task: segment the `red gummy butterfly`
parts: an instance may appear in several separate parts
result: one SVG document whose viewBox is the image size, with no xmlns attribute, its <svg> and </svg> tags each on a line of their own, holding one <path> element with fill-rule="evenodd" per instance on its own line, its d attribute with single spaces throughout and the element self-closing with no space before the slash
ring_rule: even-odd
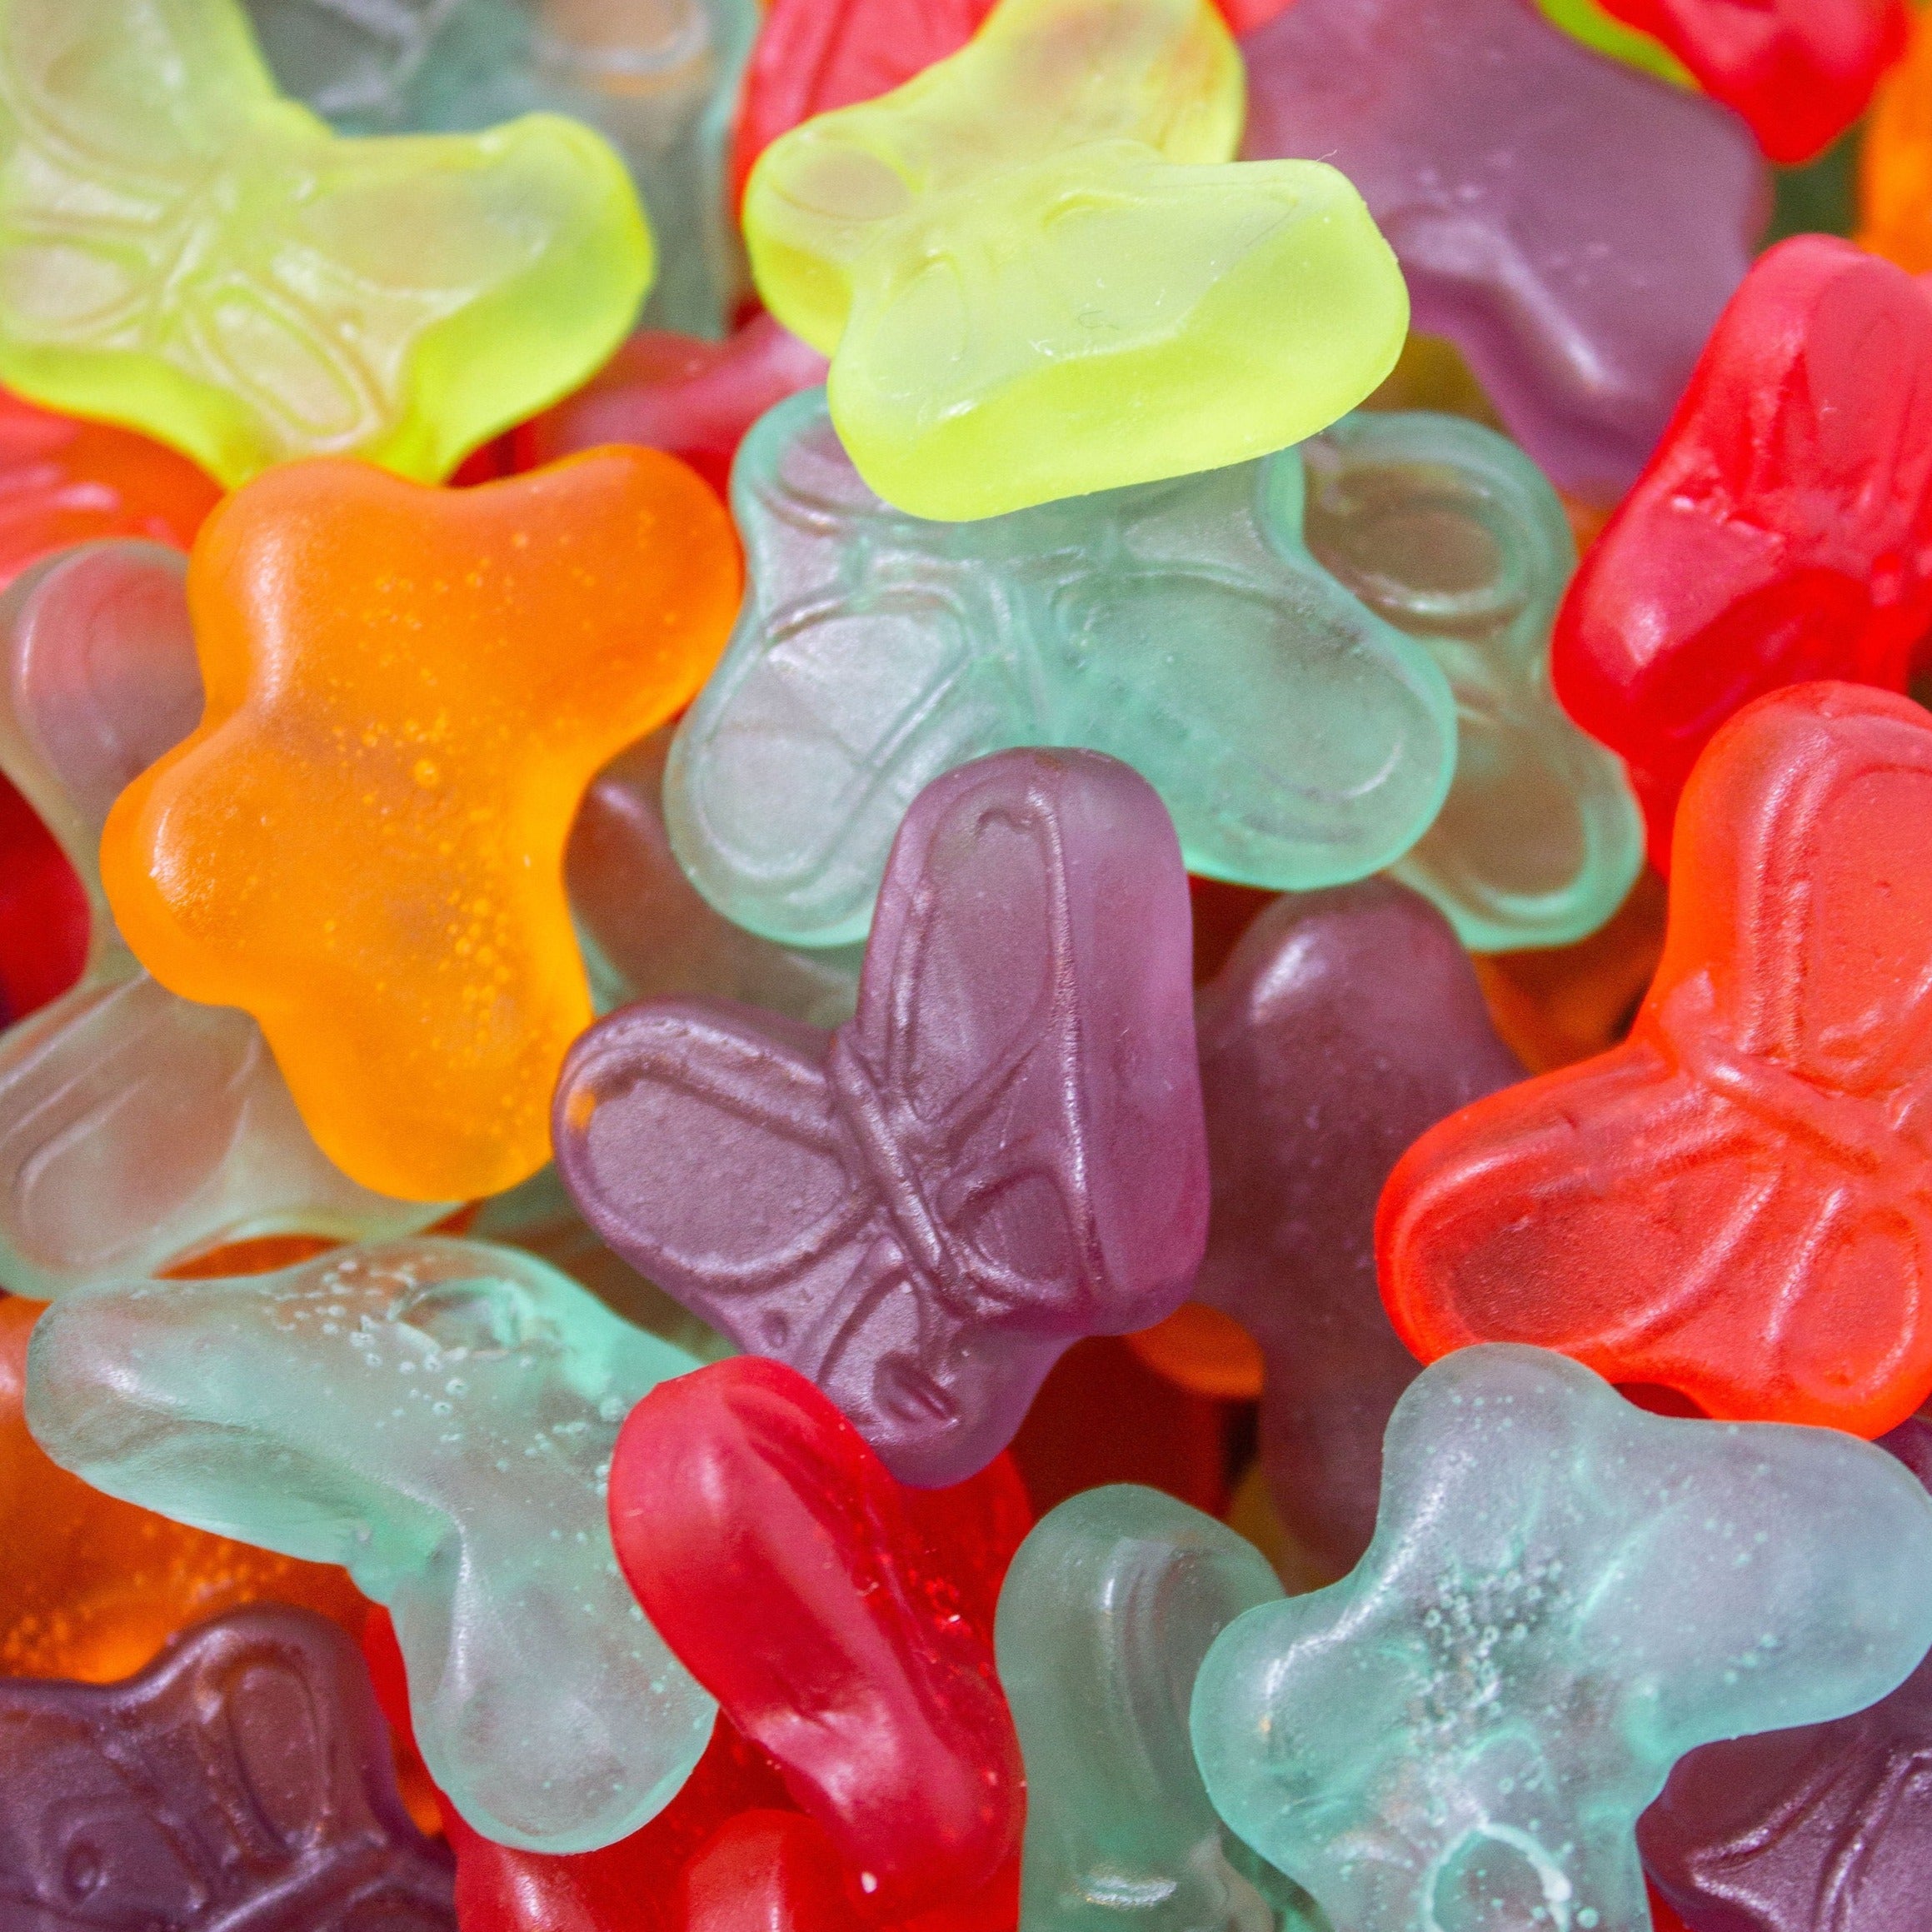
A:
<svg viewBox="0 0 1932 1932">
<path fill-rule="evenodd" d="M 1578 724 L 1625 758 L 1648 818 L 1652 861 L 1668 871 L 1671 826 L 1681 786 L 1712 732 L 1746 701 L 1780 686 L 1830 676 L 1903 691 L 1917 650 L 1932 627 L 1932 293 L 1896 267 L 1832 237 L 1799 236 L 1758 260 L 1719 320 L 1660 448 L 1572 579 L 1552 635 L 1551 674 L 1560 699 Z"/>
<path fill-rule="evenodd" d="M 1820 1424 L 1875 1437 L 1905 1420 L 1932 1393 L 1927 1264 L 1932 1260 L 1932 716 L 1903 698 L 1852 686 L 1820 682 L 1775 693 L 1745 709 L 1715 738 L 1687 787 L 1678 821 L 1669 931 L 1658 976 L 1627 1041 L 1606 1054 L 1476 1101 L 1422 1136 L 1393 1171 L 1380 1203 L 1376 1241 L 1385 1299 L 1404 1340 L 1425 1361 L 1475 1341 L 1526 1342 L 1563 1351 L 1616 1382 L 1674 1389 L 1715 1417 Z"/>
<path fill-rule="evenodd" d="M 1206 1244 L 1206 1137 L 1191 1011 L 1191 925 L 1185 874 L 1172 824 L 1153 789 L 1123 763 L 1082 750 L 1002 751 L 946 772 L 916 798 L 893 846 L 868 941 L 855 1018 L 831 1035 L 724 1001 L 659 1000 L 630 1006 L 592 1027 L 572 1048 L 558 1086 L 552 1134 L 564 1181 L 599 1235 L 654 1282 L 747 1350 L 787 1361 L 836 1401 L 901 1480 L 933 1486 L 963 1480 L 1006 1445 L 1050 1365 L 1075 1338 L 1149 1326 L 1184 1300 Z"/>
</svg>

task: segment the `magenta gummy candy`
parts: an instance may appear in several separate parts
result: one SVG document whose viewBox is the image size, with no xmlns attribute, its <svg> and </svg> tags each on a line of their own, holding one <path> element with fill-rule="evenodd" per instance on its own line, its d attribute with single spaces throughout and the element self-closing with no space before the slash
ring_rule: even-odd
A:
<svg viewBox="0 0 1932 1932">
<path fill-rule="evenodd" d="M 1750 130 L 1725 108 L 1593 52 L 1545 21 L 1533 0 L 1302 0 L 1242 41 L 1250 78 L 1246 157 L 1322 158 L 1353 182 L 1397 254 L 1410 292 L 1415 327 L 1454 338 L 1517 438 L 1562 489 L 1608 502 L 1630 486 L 1664 428 L 1706 337 L 1745 271 L 1770 206 L 1765 172 Z"/>
<path fill-rule="evenodd" d="M 185 1632 L 138 1675 L 114 1685 L 0 1678 L 0 1926 L 22 1932 L 453 1932 L 453 1880 L 448 1851 L 417 1831 L 397 1794 L 388 1737 L 358 1649 L 335 1625 L 307 1610 L 268 1604 L 236 1610 Z"/>
<path fill-rule="evenodd" d="M 1168 1315 L 1186 1295 L 1206 1238 L 1207 1176 L 1190 991 L 1191 923 L 1185 876 L 1173 826 L 1153 789 L 1125 764 L 1086 751 L 1019 749 L 958 766 L 918 795 L 894 843 L 866 953 L 856 1017 L 831 1035 L 724 1001 L 655 1000 L 623 1009 L 581 1037 L 558 1084 L 554 1138 L 564 1180 L 599 1235 L 647 1276 L 746 1350 L 786 1361 L 837 1403 L 902 1481 L 937 1486 L 964 1480 L 1006 1445 L 1051 1364 L 1078 1336 L 1139 1329 Z"/>
<path fill-rule="evenodd" d="M 1212 1182 L 1208 1246 L 1194 1295 L 1239 1320 L 1265 1353 L 1261 1454 L 1276 1509 L 1300 1545 L 1338 1575 L 1365 1551 L 1375 1524 L 1384 1431 L 1395 1404 L 1421 1366 L 1397 1338 L 1379 1295 L 1372 1243 L 1375 1205 L 1389 1170 L 1420 1133 L 1470 1101 L 1524 1077 L 1523 1069 L 1494 1033 L 1469 958 L 1443 916 L 1419 895 L 1389 880 L 1377 880 L 1276 901 L 1252 926 L 1198 1003 L 1197 1024 Z"/>
</svg>

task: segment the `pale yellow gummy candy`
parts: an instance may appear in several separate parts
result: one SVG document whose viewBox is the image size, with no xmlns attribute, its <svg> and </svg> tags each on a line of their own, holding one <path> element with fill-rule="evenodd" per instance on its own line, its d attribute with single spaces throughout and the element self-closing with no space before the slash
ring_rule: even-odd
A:
<svg viewBox="0 0 1932 1932">
<path fill-rule="evenodd" d="M 276 461 L 329 453 L 358 455 L 420 481 L 439 479 L 471 448 L 578 383 L 598 367 L 631 325 L 652 274 L 651 239 L 622 163 L 597 135 L 563 117 L 536 114 L 479 135 L 346 139 L 275 91 L 236 0 L 0 0 L 0 382 L 53 408 L 134 426 L 187 453 L 231 487 Z"/>
<path fill-rule="evenodd" d="M 1302 441 L 1355 406 L 1388 374 L 1404 342 L 1409 303 L 1396 261 L 1354 187 L 1331 167 L 1304 161 L 1235 163 L 1246 86 L 1235 42 L 1208 0 L 1003 0 L 969 46 L 889 95 L 806 122 L 768 148 L 750 178 L 743 214 L 759 292 L 781 322 L 833 358 L 828 392 L 833 424 L 866 484 L 899 509 L 932 518 L 976 519 L 1046 501 L 1229 465 Z"/>
</svg>

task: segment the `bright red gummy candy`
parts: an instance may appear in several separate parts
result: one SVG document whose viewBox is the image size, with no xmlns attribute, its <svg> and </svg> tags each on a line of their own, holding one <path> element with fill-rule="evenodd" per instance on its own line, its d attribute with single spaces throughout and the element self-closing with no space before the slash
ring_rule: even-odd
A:
<svg viewBox="0 0 1932 1932">
<path fill-rule="evenodd" d="M 1558 695 L 1575 721 L 1626 759 L 1647 816 L 1652 861 L 1666 871 L 1678 794 L 1700 751 L 1724 720 L 1757 695 L 1809 679 L 1835 677 L 1902 691 L 1917 647 L 1932 624 L 1932 294 L 1898 267 L 1832 237 L 1799 236 L 1760 258 L 1717 323 L 1663 443 L 1573 579 L 1554 630 L 1550 666 Z"/>
<path fill-rule="evenodd" d="M 1768 159 L 1785 166 L 1808 162 L 1861 116 L 1880 78 L 1903 52 L 1909 27 L 1905 0 L 1601 0 L 1607 12 L 1663 42 L 1712 97 L 1736 111 L 1750 126 Z"/>
<path fill-rule="evenodd" d="M 1425 1362 L 1475 1341 L 1520 1341 L 1564 1351 L 1615 1382 L 1670 1388 L 1714 1417 L 1825 1425 L 1874 1438 L 1905 1420 L 1932 1391 L 1932 715 L 1901 697 L 1842 683 L 1815 683 L 1763 697 L 1723 727 L 1692 775 L 1678 819 L 1668 933 L 1656 979 L 1627 1041 L 1606 1054 L 1492 1095 L 1450 1116 L 1418 1140 L 1392 1172 L 1380 1203 L 1376 1245 L 1385 1302 L 1404 1340 Z"/>
<path fill-rule="evenodd" d="M 856 1932 L 861 1922 L 848 1900 L 838 1857 L 817 1824 L 796 1812 L 757 1810 L 743 1813 L 724 1825 L 681 1876 L 673 1919 L 683 1932 Z"/>
<path fill-rule="evenodd" d="M 1016 1846 L 1024 1810 L 1024 1770 L 989 1642 L 907 1509 L 905 1492 L 839 1410 L 793 1370 L 766 1359 L 743 1355 L 665 1382 L 632 1410 L 617 1443 L 609 1481 L 610 1515 L 619 1561 L 648 1617 L 738 1728 L 778 1762 L 794 1800 L 826 1831 L 873 1920 L 889 1922 L 969 1896 L 990 1883 Z"/>
<path fill-rule="evenodd" d="M 9 1026 L 53 999 L 76 982 L 85 964 L 91 923 L 85 891 L 69 862 L 26 800 L 3 775 L 0 775 L 0 1027 Z"/>
</svg>

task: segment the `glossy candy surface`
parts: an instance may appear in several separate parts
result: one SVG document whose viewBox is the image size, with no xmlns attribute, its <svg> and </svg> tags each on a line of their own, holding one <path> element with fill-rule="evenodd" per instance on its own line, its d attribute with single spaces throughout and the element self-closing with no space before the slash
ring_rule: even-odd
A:
<svg viewBox="0 0 1932 1932">
<path fill-rule="evenodd" d="M 808 1382 L 777 1362 L 742 1356 L 705 1368 L 646 1397 L 623 1425 L 610 1471 L 610 1515 L 618 1558 L 642 1605 L 740 1729 L 777 1760 L 793 1798 L 827 1831 L 870 1915 L 889 1921 L 968 1895 L 992 1880 L 1019 1838 L 1025 1790 L 1019 1749 L 987 1638 L 926 1546 L 895 1480 L 848 1422 Z"/>
<path fill-rule="evenodd" d="M 1196 1006 L 1211 1185 L 1208 1242 L 1194 1296 L 1239 1320 L 1265 1352 L 1260 1446 L 1275 1508 L 1292 1535 L 1330 1575 L 1340 1575 L 1359 1558 L 1373 1531 L 1387 1417 L 1420 1366 L 1395 1335 L 1378 1293 L 1373 1247 L 1375 1202 L 1390 1168 L 1421 1131 L 1471 1100 L 1523 1077 L 1521 1068 L 1495 1036 L 1465 955 L 1435 911 L 1394 881 L 1379 879 L 1320 894 L 1284 896 L 1255 921 Z"/>
<path fill-rule="evenodd" d="M 1243 152 L 1251 157 L 1322 156 L 1355 182 L 1402 263 L 1419 327 L 1454 338 L 1516 437 L 1564 491 L 1609 502 L 1630 484 L 1663 429 L 1706 334 L 1745 271 L 1769 207 L 1763 168 L 1744 127 L 1721 108 L 1592 53 L 1542 19 L 1530 0 L 1301 0 L 1244 42 L 1251 102 Z"/>
<path fill-rule="evenodd" d="M 1021 1547 L 1001 1594 L 997 1631 L 998 1665 L 1026 1756 L 1028 1797 L 1021 1903 L 1024 1932 L 1080 1932 L 1126 1925 L 1163 1932 L 1271 1932 L 1284 1909 L 1290 1932 L 1305 1924 L 1299 1889 L 1261 1867 L 1220 1823 L 1201 1780 L 1187 1726 L 1195 1674 L 1214 1638 L 1240 1613 L 1281 1597 L 1281 1586 L 1258 1550 L 1221 1523 L 1157 1490 L 1121 1484 L 1081 1492 L 1048 1514 Z"/>
<path fill-rule="evenodd" d="M 512 1250 L 427 1237 L 344 1251 L 267 1276 L 84 1289 L 42 1317 L 29 1355 L 28 1421 L 44 1449 L 97 1487 L 201 1527 L 315 1560 L 344 1563 L 366 1594 L 391 1608 L 408 1670 L 416 1740 L 437 1782 L 477 1828 L 511 1844 L 559 1851 L 586 1850 L 621 1839 L 663 1808 L 703 1750 L 714 1708 L 649 1625 L 632 1612 L 605 1529 L 602 1480 L 620 1421 L 647 1390 L 696 1365 L 683 1352 L 622 1322 L 566 1276 Z"/>
<path fill-rule="evenodd" d="M 651 241 L 617 158 L 588 130 L 557 117 L 532 117 L 484 135 L 365 142 L 339 140 L 304 108 L 277 97 L 236 0 L 8 0 L 0 36 L 0 380 L 43 405 L 127 423 L 180 449 L 231 487 L 272 463 L 307 455 L 356 453 L 416 477 L 440 477 L 476 444 L 572 387 L 597 366 L 629 327 L 651 271 Z"/>
<path fill-rule="evenodd" d="M 949 767 L 1016 743 L 1081 743 L 1128 761 L 1161 791 L 1193 871 L 1246 883 L 1302 889 L 1360 876 L 1401 856 L 1439 812 L 1455 758 L 1454 699 L 1430 651 L 1363 607 L 1310 558 L 1303 539 L 1304 478 L 1298 453 L 973 524 L 937 524 L 901 516 L 868 491 L 840 447 L 819 392 L 781 404 L 747 436 L 734 478 L 733 506 L 749 552 L 750 588 L 727 655 L 680 726 L 666 778 L 665 808 L 674 851 L 705 896 L 739 924 L 791 942 L 826 946 L 863 938 L 891 838 L 919 790 Z"/>
<path fill-rule="evenodd" d="M 95 856 L 102 823 L 116 794 L 193 727 L 202 699 L 177 552 L 126 539 L 74 547 L 32 566 L 0 600 L 0 764 L 57 840 L 86 891 L 92 932 L 82 983 L 0 1036 L 0 1279 L 14 1290 L 49 1297 L 92 1280 L 153 1272 L 230 1241 L 291 1233 L 352 1239 L 409 1233 L 438 1217 L 440 1206 L 392 1200 L 352 1183 L 314 1145 L 257 1024 L 241 1011 L 191 1004 L 152 981 L 124 946 L 99 887 Z"/>
<path fill-rule="evenodd" d="M 1377 1535 L 1359 1568 L 1330 1589 L 1246 1612 L 1217 1638 L 1196 1680 L 1191 1728 L 1206 1784 L 1222 1817 L 1353 1932 L 1470 1932 L 1535 1925 L 1646 1932 L 1650 1924 L 1633 1826 L 1679 1755 L 1714 1738 L 1841 1716 L 1895 1688 L 1932 1643 L 1932 1499 L 1884 1453 L 1835 1431 L 1716 1425 L 1646 1415 L 1584 1368 L 1540 1350 L 1469 1349 L 1427 1370 L 1402 1399 L 1390 1425 Z"/>
<path fill-rule="evenodd" d="M 1666 871 L 1678 794 L 1699 753 L 1723 720 L 1753 697 L 1780 686 L 1828 676 L 1902 691 L 1932 620 L 1932 295 L 1895 267 L 1833 237 L 1802 236 L 1781 244 L 1755 263 L 1707 344 L 1665 442 L 1585 560 L 1560 611 L 1551 653 L 1556 688 L 1574 717 L 1628 760 L 1649 818 L 1652 861 Z"/>
<path fill-rule="evenodd" d="M 769 147 L 751 173 L 742 207 L 747 246 L 761 297 L 781 324 L 831 357 L 831 414 L 861 475 L 890 503 L 922 517 L 966 518 L 1234 463 L 1295 442 L 1356 405 L 1393 367 L 1408 320 L 1407 299 L 1393 257 L 1344 176 L 1317 162 L 1231 166 L 1241 120 L 1241 63 L 1208 0 L 1001 0 L 967 47 L 887 96 L 810 120 Z"/>
<path fill-rule="evenodd" d="M 1171 830 L 1153 792 L 1127 767 L 1090 753 L 1010 751 L 949 772 L 920 795 L 896 840 L 851 1021 L 830 1036 L 726 1002 L 663 1000 L 627 1008 L 592 1028 L 574 1047 L 558 1086 L 555 1131 L 559 1169 L 593 1227 L 638 1269 L 744 1347 L 789 1362 L 837 1403 L 900 1480 L 937 1486 L 970 1476 L 1007 1444 L 1053 1361 L 1080 1335 L 1145 1327 L 1179 1305 L 1200 1258 L 1208 1192 L 1192 1025 L 1186 887 Z"/>
<path fill-rule="evenodd" d="M 1639 1844 L 1652 1881 L 1697 1926 L 1721 1926 L 1727 1932 L 1915 1932 L 1924 1919 L 1925 1874 L 1932 1851 L 1932 1657 L 1895 1690 L 1863 1711 L 1833 1721 L 1705 1745 L 1681 1762 L 1639 1825 Z M 1932 1423 L 1915 1417 L 1880 1441 L 1925 1481 L 1932 1477 Z"/>
<path fill-rule="evenodd" d="M 1619 761 L 1570 722 L 1549 688 L 1550 632 L 1558 600 L 1575 566 L 1575 547 L 1561 503 L 1540 472 L 1510 442 L 1479 425 L 1437 412 L 1354 414 L 1301 447 L 1308 480 L 1305 537 L 1315 561 L 1376 615 L 1425 644 L 1450 682 L 1457 706 L 1456 773 L 1439 816 L 1391 871 L 1441 907 L 1467 946 L 1486 951 L 1569 943 L 1600 926 L 1623 901 L 1642 863 L 1642 822 Z"/>
<path fill-rule="evenodd" d="M 237 1610 L 197 1627 L 136 1677 L 103 1685 L 0 1678 L 0 1890 L 9 1932 L 137 1926 L 149 1932 L 452 1932 L 449 1857 L 412 1826 L 397 1795 L 385 1729 L 353 1643 L 332 1625 L 304 1610 L 274 1606 Z"/>
<path fill-rule="evenodd" d="M 1932 1072 L 1932 716 L 1900 697 L 1841 684 L 1815 684 L 1771 694 L 1731 720 L 1699 762 L 1679 813 L 1669 931 L 1657 976 L 1627 1041 L 1608 1053 L 1479 1101 L 1423 1136 L 1392 1173 L 1378 1216 L 1380 1275 L 1388 1306 L 1404 1339 L 1425 1360 L 1481 1340 L 1559 1347 L 1616 1381 L 1665 1385 L 1716 1416 L 1819 1423 L 1875 1436 L 1901 1422 L 1932 1392 L 1931 1170 L 1924 1154 Z"/>
<path fill-rule="evenodd" d="M 1932 18 L 1915 7 L 1905 56 L 1880 85 L 1859 152 L 1860 242 L 1915 275 L 1932 271 Z"/>
<path fill-rule="evenodd" d="M 582 792 L 602 765 L 686 701 L 716 658 L 734 609 L 740 576 L 735 540 L 717 501 L 686 468 L 656 452 L 612 448 L 506 482 L 460 492 L 424 489 L 349 462 L 288 466 L 228 499 L 198 542 L 188 585 L 208 700 L 199 728 L 120 796 L 101 849 L 105 888 L 128 943 L 161 982 L 188 998 L 242 1007 L 259 1019 L 316 1141 L 348 1174 L 385 1192 L 414 1200 L 487 1194 L 524 1179 L 547 1159 L 548 1096 L 565 1048 L 592 1015 L 561 876 L 566 839 Z"/>
</svg>

